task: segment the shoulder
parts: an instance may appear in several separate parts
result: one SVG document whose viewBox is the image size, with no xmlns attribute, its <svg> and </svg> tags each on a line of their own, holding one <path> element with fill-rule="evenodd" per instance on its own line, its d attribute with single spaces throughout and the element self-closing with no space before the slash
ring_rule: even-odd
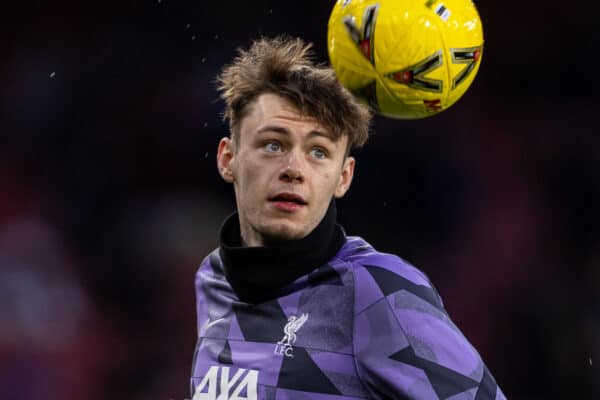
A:
<svg viewBox="0 0 600 400">
<path fill-rule="evenodd" d="M 379 394 L 384 389 L 386 398 L 416 398 L 420 399 L 439 398 L 504 398 L 476 350 L 451 320 L 444 308 L 440 297 L 427 276 L 417 268 L 396 255 L 379 252 L 360 238 L 349 238 L 346 248 L 345 258 L 354 272 L 355 300 L 354 331 L 353 341 L 357 369 L 362 379 L 373 393 Z"/>
<path fill-rule="evenodd" d="M 196 283 L 203 279 L 217 278 L 218 279 L 224 277 L 224 273 L 223 264 L 219 252 L 219 248 L 216 248 L 204 258 L 197 270 L 196 275 Z"/>
<path fill-rule="evenodd" d="M 349 236 L 339 255 L 349 263 L 354 275 L 356 298 L 356 306 L 355 310 L 358 314 L 371 304 L 381 299 L 395 294 L 399 292 L 405 292 L 425 302 L 443 312 L 443 303 L 435 288 L 425 273 L 397 255 L 378 251 L 362 238 Z"/>
</svg>

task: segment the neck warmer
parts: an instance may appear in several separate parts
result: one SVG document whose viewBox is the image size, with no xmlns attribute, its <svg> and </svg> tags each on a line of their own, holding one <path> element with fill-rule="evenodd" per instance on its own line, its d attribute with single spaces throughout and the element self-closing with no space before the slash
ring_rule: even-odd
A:
<svg viewBox="0 0 600 400">
<path fill-rule="evenodd" d="M 345 234 L 341 226 L 335 222 L 337 214 L 333 199 L 323 219 L 311 233 L 302 239 L 285 240 L 278 243 L 265 246 L 242 247 L 241 233 L 238 212 L 234 213 L 227 218 L 221 227 L 219 252 L 223 262 L 225 275 L 233 290 L 240 300 L 249 303 L 259 303 L 278 297 L 280 289 L 328 262 L 339 250 L 345 242 Z"/>
</svg>

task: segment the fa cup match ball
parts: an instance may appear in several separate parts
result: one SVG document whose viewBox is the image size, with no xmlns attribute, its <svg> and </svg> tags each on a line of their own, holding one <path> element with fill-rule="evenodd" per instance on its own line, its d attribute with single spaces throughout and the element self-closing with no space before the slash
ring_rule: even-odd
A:
<svg viewBox="0 0 600 400">
<path fill-rule="evenodd" d="M 383 116 L 403 119 L 417 119 L 434 115 L 450 107 L 466 92 L 478 72 L 482 58 L 483 46 L 482 24 L 476 8 L 471 0 L 337 0 L 331 13 L 328 25 L 328 51 L 331 64 L 340 83 Z"/>
</svg>

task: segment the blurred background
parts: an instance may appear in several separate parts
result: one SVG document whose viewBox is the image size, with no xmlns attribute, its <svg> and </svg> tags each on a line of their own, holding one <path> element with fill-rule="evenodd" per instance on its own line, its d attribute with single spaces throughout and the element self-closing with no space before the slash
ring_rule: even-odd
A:
<svg viewBox="0 0 600 400">
<path fill-rule="evenodd" d="M 235 55 L 234 49 L 261 35 L 293 34 L 314 42 L 321 61 L 326 61 L 326 25 L 333 1 L 239 1 L 131 0 L 92 2 L 61 0 L 9 2 L 0 15 L 0 399 L 179 400 L 189 398 L 189 377 L 196 336 L 194 274 L 203 257 L 217 245 L 217 232 L 224 217 L 234 210 L 232 189 L 216 174 L 215 155 L 218 140 L 229 132 L 219 117 L 222 109 L 213 81 L 221 66 Z M 598 129 L 599 83 L 595 76 L 600 38 L 597 2 L 580 0 L 569 2 L 477 2 L 484 25 L 486 44 L 482 67 L 472 87 L 454 107 L 435 117 L 415 122 L 376 118 L 369 144 L 357 154 L 358 170 L 351 192 L 338 203 L 340 221 L 349 234 L 362 236 L 381 250 L 397 253 L 427 273 L 438 288 L 454 321 L 480 352 L 502 389 L 510 399 L 600 399 L 600 154 Z"/>
</svg>

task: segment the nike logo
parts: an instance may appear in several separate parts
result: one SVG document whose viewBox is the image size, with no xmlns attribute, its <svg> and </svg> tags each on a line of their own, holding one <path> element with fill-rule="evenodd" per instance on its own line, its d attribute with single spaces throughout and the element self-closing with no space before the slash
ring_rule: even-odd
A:
<svg viewBox="0 0 600 400">
<path fill-rule="evenodd" d="M 207 323 L 205 327 L 205 330 L 207 330 L 212 326 L 225 319 L 226 318 L 220 318 L 215 320 L 214 320 Z"/>
</svg>

